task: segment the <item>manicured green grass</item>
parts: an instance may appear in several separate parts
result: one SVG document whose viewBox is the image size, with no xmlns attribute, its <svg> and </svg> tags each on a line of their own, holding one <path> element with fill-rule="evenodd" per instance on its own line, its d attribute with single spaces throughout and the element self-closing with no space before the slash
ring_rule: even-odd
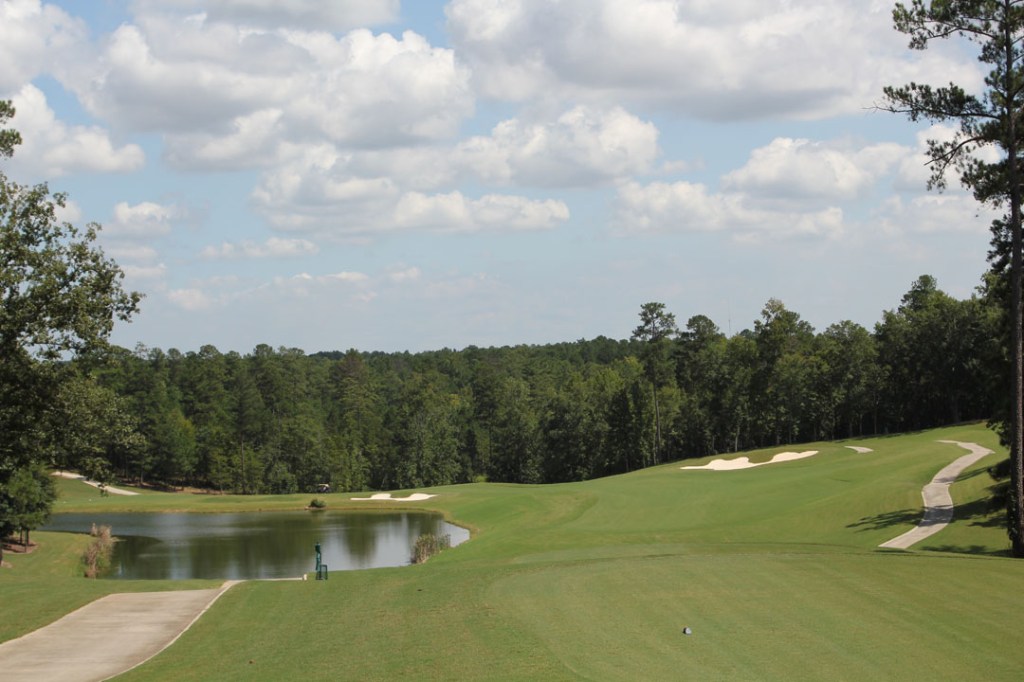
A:
<svg viewBox="0 0 1024 682">
<path fill-rule="evenodd" d="M 681 471 L 679 463 L 585 483 L 544 486 L 477 484 L 434 489 L 439 497 L 407 506 L 437 510 L 474 530 L 473 540 L 415 567 L 332 573 L 328 582 L 248 582 L 230 589 L 190 631 L 157 658 L 123 677 L 128 680 L 433 679 L 1019 679 L 1024 662 L 1024 635 L 1016 624 L 1024 603 L 1024 562 L 1009 559 L 1001 510 L 985 507 L 992 481 L 984 471 L 1004 455 L 993 434 L 978 424 L 928 432 L 845 443 L 808 444 L 747 453 L 756 462 L 785 450 L 820 450 L 813 458 L 739 471 Z M 966 452 L 939 439 L 979 442 L 999 452 L 974 465 L 952 489 L 959 512 L 952 525 L 910 551 L 880 550 L 877 545 L 910 529 L 921 516 L 920 489 L 939 469 Z M 135 497 L 101 498 L 78 489 L 62 500 L 62 510 L 222 510 L 302 508 L 310 495 L 251 498 L 149 493 Z M 93 591 L 137 589 L 141 583 L 91 581 L 60 575 L 25 577 L 25 565 L 61 548 L 45 546 L 0 577 L 6 613 L 11 576 L 18 574 L 19 595 L 12 613 L 28 610 L 27 585 L 57 581 L 79 603 Z M 330 508 L 397 508 L 393 503 L 356 503 L 337 493 L 326 497 Z M 868 446 L 875 452 L 858 455 L 845 444 Z"/>
</svg>

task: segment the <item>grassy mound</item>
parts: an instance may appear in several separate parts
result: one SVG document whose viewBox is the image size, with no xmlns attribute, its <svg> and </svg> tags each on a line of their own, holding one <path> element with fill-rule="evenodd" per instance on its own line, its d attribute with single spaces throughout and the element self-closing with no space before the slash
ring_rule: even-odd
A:
<svg viewBox="0 0 1024 682">
<path fill-rule="evenodd" d="M 1024 605 L 1024 562 L 1008 559 L 1001 510 L 986 508 L 991 482 L 984 470 L 1003 456 L 994 436 L 982 426 L 966 426 L 910 435 L 856 441 L 874 452 L 861 454 L 833 442 L 744 453 L 756 462 L 788 449 L 820 451 L 808 459 L 737 471 L 683 471 L 675 464 L 586 483 L 545 486 L 479 484 L 433 489 L 439 497 L 408 505 L 440 511 L 475 530 L 473 540 L 415 567 L 334 573 L 326 582 L 246 583 L 233 588 L 173 646 L 123 680 L 203 679 L 525 679 L 1018 679 L 1024 662 L 1024 635 L 1015 624 Z M 958 508 L 952 525 L 909 551 L 880 550 L 877 545 L 910 529 L 921 518 L 921 486 L 964 451 L 939 439 L 977 442 L 999 452 L 969 469 L 951 489 Z M 244 498 L 158 494 L 102 499 L 84 494 L 61 499 L 64 510 L 233 510 L 304 506 L 309 498 Z M 99 583 L 121 592 L 139 585 L 51 576 L 79 602 Z M 19 574 L 23 586 L 14 613 L 35 609 L 24 595 L 34 581 Z M 326 495 L 331 510 L 377 503 L 348 503 L 346 494 Z M 16 565 L 1 581 L 24 572 Z M 39 552 L 15 562 L 42 560 Z"/>
</svg>

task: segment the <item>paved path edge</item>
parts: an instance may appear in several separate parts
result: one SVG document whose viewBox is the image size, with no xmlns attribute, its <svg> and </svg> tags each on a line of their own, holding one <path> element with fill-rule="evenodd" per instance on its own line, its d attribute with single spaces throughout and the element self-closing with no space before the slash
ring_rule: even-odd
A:
<svg viewBox="0 0 1024 682">
<path fill-rule="evenodd" d="M 68 613 L 47 625 L 14 639 L 0 643 L 0 679 L 12 682 L 34 682 L 38 680 L 64 680 L 68 682 L 100 682 L 117 677 L 146 663 L 172 645 L 199 620 L 226 591 L 242 580 L 227 580 L 218 587 L 195 590 L 173 590 L 157 592 L 129 592 L 104 595 Z M 156 614 L 140 623 L 136 620 L 140 614 Z"/>
<path fill-rule="evenodd" d="M 940 443 L 956 445 L 969 451 L 969 454 L 960 457 L 941 469 L 922 490 L 922 497 L 924 504 L 924 516 L 916 527 L 878 546 L 882 548 L 895 549 L 907 549 L 946 527 L 952 519 L 954 507 L 949 491 L 949 487 L 963 471 L 984 457 L 993 454 L 992 450 L 974 443 L 946 440 L 939 440 Z"/>
<path fill-rule="evenodd" d="M 169 640 L 158 650 L 140 660 L 130 667 L 107 679 L 111 679 L 126 673 L 148 662 L 164 651 L 180 639 L 219 599 L 226 591 L 235 585 L 244 581 L 236 580 L 228 580 L 223 583 L 216 593 L 207 603 L 175 636 Z"/>
</svg>

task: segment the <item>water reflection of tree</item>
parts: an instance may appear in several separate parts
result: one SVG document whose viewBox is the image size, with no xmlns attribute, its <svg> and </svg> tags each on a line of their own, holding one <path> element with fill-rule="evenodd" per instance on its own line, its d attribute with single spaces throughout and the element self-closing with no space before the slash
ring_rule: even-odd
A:
<svg viewBox="0 0 1024 682">
<path fill-rule="evenodd" d="M 389 512 L 378 514 L 372 513 L 344 515 L 344 521 L 338 529 L 338 539 L 347 550 L 353 564 L 362 567 L 376 565 L 382 558 L 391 562 L 397 557 L 400 564 L 404 561 L 416 539 L 424 533 L 436 533 L 440 522 L 440 517 L 421 513 Z M 379 557 L 379 553 L 386 556 Z"/>
<path fill-rule="evenodd" d="M 324 561 L 333 570 L 401 565 L 408 562 L 412 546 L 422 533 L 438 533 L 443 520 L 434 514 L 397 512 L 318 513 L 300 512 L 272 512 L 274 513 L 124 515 L 119 527 L 125 540 L 114 552 L 114 575 L 124 578 L 159 579 L 211 578 L 215 579 L 293 577 L 314 571 L 314 544 L 322 543 Z"/>
<path fill-rule="evenodd" d="M 386 527 L 393 515 L 386 516 L 374 514 L 353 514 L 344 516 L 344 520 L 336 529 L 338 539 L 343 547 L 346 547 L 354 563 L 359 566 L 366 566 L 371 562 L 377 550 L 378 533 Z"/>
</svg>

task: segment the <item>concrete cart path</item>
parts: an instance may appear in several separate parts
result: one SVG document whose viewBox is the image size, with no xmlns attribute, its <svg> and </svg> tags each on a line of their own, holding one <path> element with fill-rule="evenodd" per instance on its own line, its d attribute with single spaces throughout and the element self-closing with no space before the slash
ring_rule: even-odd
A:
<svg viewBox="0 0 1024 682">
<path fill-rule="evenodd" d="M 906 549 L 945 528 L 953 517 L 953 502 L 948 488 L 965 469 L 994 451 L 973 443 L 944 440 L 940 443 L 954 444 L 968 450 L 970 454 L 960 457 L 939 471 L 929 483 L 921 490 L 926 512 L 917 527 L 878 546 L 884 548 Z"/>
<path fill-rule="evenodd" d="M 94 601 L 47 626 L 14 640 L 0 644 L 0 678 L 6 682 L 57 680 L 64 682 L 92 682 L 108 679 L 143 663 L 171 644 L 186 630 L 235 582 L 230 580 L 219 589 L 113 594 Z"/>
<path fill-rule="evenodd" d="M 140 495 L 138 492 L 117 488 L 113 486 L 105 486 L 95 481 L 89 479 L 83 475 L 70 472 L 53 472 L 53 475 L 64 478 L 74 480 L 78 480 L 86 484 L 105 491 L 111 494 L 130 496 Z"/>
</svg>

